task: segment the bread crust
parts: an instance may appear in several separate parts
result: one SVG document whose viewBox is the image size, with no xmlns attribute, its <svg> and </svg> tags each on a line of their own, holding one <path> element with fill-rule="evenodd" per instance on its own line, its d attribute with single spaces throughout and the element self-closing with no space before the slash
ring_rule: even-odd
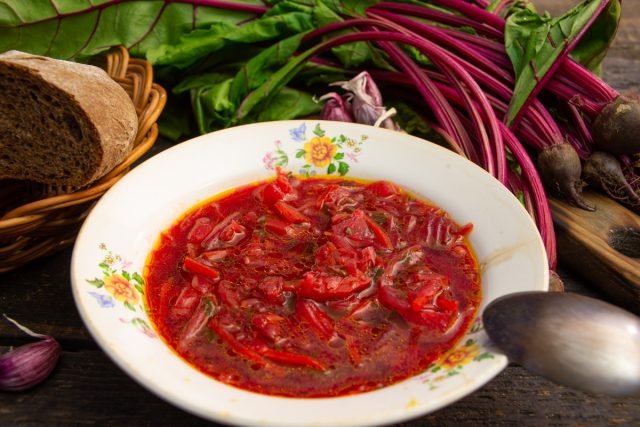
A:
<svg viewBox="0 0 640 427">
<path fill-rule="evenodd" d="M 49 159 L 53 166 L 55 161 L 68 162 L 73 158 L 73 153 L 61 153 L 68 147 L 72 147 L 79 141 L 63 140 L 75 136 L 81 136 L 81 144 L 90 144 L 90 148 L 83 146 L 83 159 L 74 158 L 74 162 L 58 169 L 56 173 L 42 173 L 30 169 L 32 157 L 24 159 L 24 171 L 18 163 L 6 170 L 0 170 L 0 178 L 28 179 L 49 184 L 82 187 L 102 177 L 125 159 L 132 149 L 138 126 L 138 117 L 134 106 L 126 91 L 104 71 L 98 67 L 14 51 L 9 51 L 0 55 L 0 68 L 10 75 L 15 75 L 21 82 L 28 82 L 29 90 L 38 92 L 28 104 L 29 110 L 36 107 L 40 110 L 32 114 L 41 115 L 41 121 L 51 121 L 52 113 L 64 112 L 64 119 L 55 129 L 65 129 L 65 133 L 59 133 L 43 144 L 60 144 L 53 149 L 62 156 Z M 21 128 L 22 124 L 18 121 L 9 125 L 16 128 L 0 134 L 7 137 L 0 137 L 0 154 L 5 150 L 20 150 L 34 132 Z M 61 105 L 60 110 L 52 112 L 40 98 L 42 94 L 56 105 Z M 37 149 L 32 146 L 27 156 L 38 156 Z M 27 91 L 16 83 L 15 91 Z M 0 94 L 0 98 L 17 94 Z M 51 158 L 50 151 L 42 154 Z M 78 171 L 78 166 L 85 170 Z"/>
</svg>

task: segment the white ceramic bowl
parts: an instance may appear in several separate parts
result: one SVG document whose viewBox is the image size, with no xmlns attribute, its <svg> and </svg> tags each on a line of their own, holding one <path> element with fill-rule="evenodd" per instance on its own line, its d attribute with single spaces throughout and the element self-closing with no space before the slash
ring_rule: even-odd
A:
<svg viewBox="0 0 640 427">
<path fill-rule="evenodd" d="M 376 391 L 336 398 L 301 399 L 267 396 L 231 387 L 206 376 L 183 361 L 157 335 L 144 310 L 142 273 L 145 260 L 161 232 L 193 205 L 222 191 L 258 180 L 273 177 L 275 165 L 300 174 L 343 174 L 364 179 L 390 180 L 445 209 L 457 223 L 474 223 L 470 239 L 482 268 L 482 308 L 490 301 L 507 293 L 530 290 L 547 290 L 548 274 L 545 251 L 534 224 L 516 198 L 482 169 L 445 149 L 420 139 L 402 133 L 350 123 L 311 121 L 280 121 L 236 127 L 199 137 L 166 150 L 134 169 L 105 194 L 86 220 L 75 245 L 72 263 L 72 284 L 75 301 L 87 328 L 101 347 L 122 369 L 148 389 L 175 405 L 205 418 L 225 423 L 258 426 L 357 426 L 387 424 L 417 417 L 443 407 L 476 390 L 500 372 L 507 364 L 507 358 L 491 348 L 479 320 L 455 348 L 436 364 L 417 376 Z M 313 160 L 301 154 L 307 144 L 332 144 L 330 166 L 316 167 Z"/>
</svg>

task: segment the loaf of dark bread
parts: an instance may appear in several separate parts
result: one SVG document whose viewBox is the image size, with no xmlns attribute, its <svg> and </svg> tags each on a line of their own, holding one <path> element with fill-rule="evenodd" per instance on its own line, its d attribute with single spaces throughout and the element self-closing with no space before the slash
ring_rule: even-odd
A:
<svg viewBox="0 0 640 427">
<path fill-rule="evenodd" d="M 124 159 L 131 151 L 138 124 L 137 115 L 133 103 L 123 88 L 98 67 L 13 51 L 0 54 L 0 179 L 9 178 L 62 186 L 82 187 L 105 175 Z"/>
</svg>

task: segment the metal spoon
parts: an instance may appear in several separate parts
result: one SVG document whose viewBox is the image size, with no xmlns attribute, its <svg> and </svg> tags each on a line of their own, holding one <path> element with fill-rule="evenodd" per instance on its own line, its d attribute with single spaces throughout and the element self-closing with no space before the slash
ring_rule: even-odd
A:
<svg viewBox="0 0 640 427">
<path fill-rule="evenodd" d="M 483 321 L 485 329 L 490 338 L 510 359 L 532 372 L 564 385 L 592 393 L 616 396 L 640 396 L 640 318 L 620 308 L 596 299 L 569 293 L 523 292 L 506 295 L 491 302 L 483 311 Z"/>
</svg>

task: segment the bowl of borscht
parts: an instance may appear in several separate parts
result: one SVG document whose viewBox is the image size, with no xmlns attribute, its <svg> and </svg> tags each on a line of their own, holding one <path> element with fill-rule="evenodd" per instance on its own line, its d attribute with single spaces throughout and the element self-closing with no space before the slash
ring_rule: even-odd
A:
<svg viewBox="0 0 640 427">
<path fill-rule="evenodd" d="M 74 249 L 71 269 L 73 294 L 82 319 L 95 340 L 119 367 L 149 390 L 188 412 L 221 423 L 254 426 L 367 426 L 400 422 L 433 412 L 482 387 L 507 365 L 507 358 L 492 346 L 482 327 L 481 314 L 487 303 L 507 293 L 549 289 L 545 249 L 533 222 L 517 198 L 481 168 L 436 144 L 399 132 L 351 123 L 306 120 L 270 122 L 239 126 L 204 135 L 169 148 L 132 170 L 102 197 L 84 223 Z"/>
</svg>

